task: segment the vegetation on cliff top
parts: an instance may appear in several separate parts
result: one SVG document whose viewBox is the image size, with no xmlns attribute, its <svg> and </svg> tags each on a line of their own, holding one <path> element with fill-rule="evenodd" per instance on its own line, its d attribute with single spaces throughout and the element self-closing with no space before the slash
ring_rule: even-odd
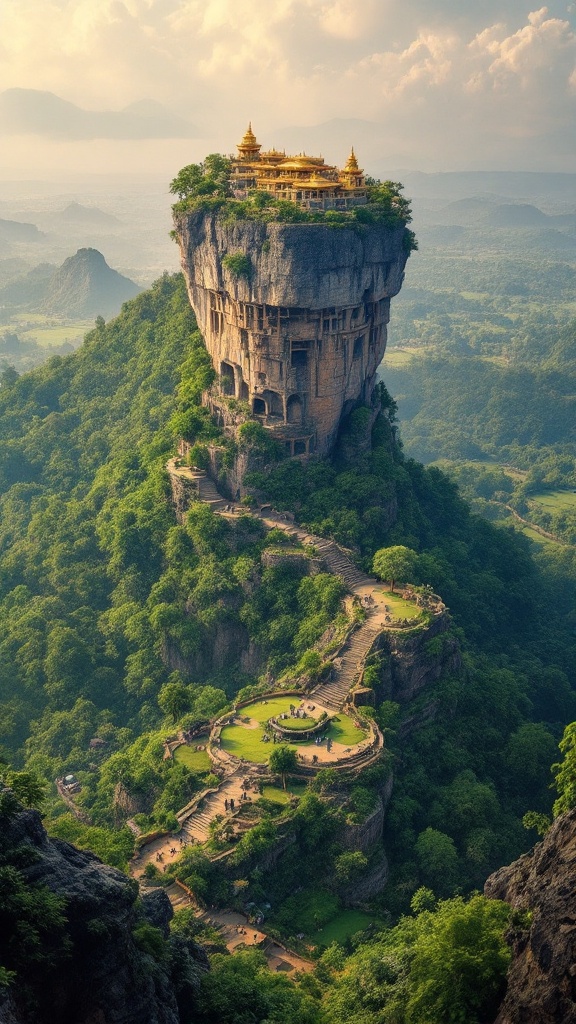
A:
<svg viewBox="0 0 576 1024">
<path fill-rule="evenodd" d="M 219 154 L 211 154 L 200 164 L 186 165 L 170 183 L 170 191 L 179 198 L 173 207 L 175 215 L 201 210 L 214 210 L 227 224 L 239 220 L 254 220 L 265 222 L 323 224 L 334 228 L 378 224 L 394 227 L 411 223 L 410 202 L 402 195 L 403 187 L 399 182 L 375 181 L 368 185 L 368 203 L 348 211 L 326 210 L 306 210 L 295 202 L 276 198 L 271 194 L 262 190 L 251 190 L 245 199 L 234 199 L 229 186 L 230 160 Z M 413 232 L 406 227 L 406 247 L 409 252 L 418 248 Z"/>
</svg>

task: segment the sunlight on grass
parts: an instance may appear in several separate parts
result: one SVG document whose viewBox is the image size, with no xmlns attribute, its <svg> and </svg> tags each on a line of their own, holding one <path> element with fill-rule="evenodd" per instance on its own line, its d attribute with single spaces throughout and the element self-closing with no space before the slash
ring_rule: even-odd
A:
<svg viewBox="0 0 576 1024">
<path fill-rule="evenodd" d="M 306 938 L 316 945 L 329 945 L 333 942 L 343 943 L 354 934 L 367 928 L 370 924 L 375 923 L 375 918 L 364 912 L 355 910 L 343 910 L 322 928 Z"/>
<path fill-rule="evenodd" d="M 416 619 L 420 617 L 421 612 L 415 602 L 407 601 L 396 593 L 388 591 L 383 591 L 384 598 L 389 611 L 393 617 L 398 618 Z"/>
<path fill-rule="evenodd" d="M 239 710 L 238 715 L 246 719 L 245 724 L 240 723 L 226 726 L 221 731 L 221 744 L 223 749 L 234 756 L 256 763 L 262 764 L 266 763 L 274 746 L 270 743 L 263 743 L 263 726 L 269 718 L 288 711 L 291 704 L 299 704 L 299 697 L 281 697 L 257 702 Z M 366 737 L 366 731 L 354 725 L 353 720 L 340 712 L 327 728 L 325 734 L 335 742 L 349 747 L 360 742 Z M 310 743 L 285 743 L 292 749 L 301 753 L 314 753 L 316 749 L 313 739 Z M 259 722 L 258 726 L 254 727 L 254 722 Z"/>
<path fill-rule="evenodd" d="M 536 503 L 545 509 L 553 512 L 567 510 L 572 510 L 576 508 L 576 490 L 558 490 L 542 492 L 530 495 L 530 503 Z"/>
<path fill-rule="evenodd" d="M 205 750 L 201 751 L 194 750 L 195 744 L 205 745 L 208 741 L 208 736 L 195 737 L 191 746 L 185 745 L 178 747 L 174 753 L 174 758 L 176 762 L 183 764 L 191 770 L 198 773 L 203 773 L 211 770 L 211 764 L 209 756 Z"/>
</svg>

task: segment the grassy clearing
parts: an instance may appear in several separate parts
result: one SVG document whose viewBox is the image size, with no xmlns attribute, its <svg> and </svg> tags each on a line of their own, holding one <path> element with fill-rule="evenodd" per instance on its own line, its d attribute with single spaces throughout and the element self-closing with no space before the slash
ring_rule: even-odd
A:
<svg viewBox="0 0 576 1024">
<path fill-rule="evenodd" d="M 417 605 L 413 602 L 405 600 L 397 594 L 390 591 L 383 591 L 384 598 L 389 611 L 396 618 L 419 619 L 421 612 Z"/>
<path fill-rule="evenodd" d="M 239 715 L 247 719 L 246 723 L 226 726 L 222 729 L 221 744 L 223 749 L 235 756 L 256 763 L 263 764 L 267 762 L 274 745 L 263 741 L 263 728 L 248 726 L 248 720 L 257 721 L 261 727 L 271 717 L 288 711 L 291 704 L 299 703 L 298 697 L 282 697 L 254 703 L 239 711 Z M 332 721 L 325 734 L 335 742 L 350 746 L 360 742 L 366 735 L 365 730 L 355 726 L 353 721 L 344 714 L 339 714 L 336 721 Z M 286 745 L 298 752 L 315 752 L 315 745 L 313 741 L 309 743 L 287 743 Z"/>
<path fill-rule="evenodd" d="M 278 787 L 270 785 L 263 787 L 262 795 L 264 798 L 279 804 L 286 805 L 290 802 L 291 797 L 300 796 L 305 792 L 307 787 L 305 783 L 297 783 L 293 781 L 288 781 L 286 791 Z"/>
<path fill-rule="evenodd" d="M 540 545 L 551 545 L 560 546 L 550 538 L 544 536 L 534 529 L 527 527 L 516 526 L 517 529 L 531 540 Z"/>
<path fill-rule="evenodd" d="M 191 770 L 198 773 L 203 773 L 211 770 L 211 764 L 209 756 L 205 750 L 199 751 L 194 749 L 195 744 L 205 745 L 208 741 L 208 736 L 195 737 L 192 746 L 185 745 L 178 747 L 174 753 L 174 758 L 178 763 L 182 763 Z"/>
<path fill-rule="evenodd" d="M 366 734 L 365 730 L 355 725 L 351 718 L 341 713 L 340 712 L 331 722 L 326 735 L 334 741 L 349 746 L 359 743 L 365 738 Z"/>
<path fill-rule="evenodd" d="M 316 724 L 316 719 L 309 716 L 302 718 L 289 718 L 282 721 L 282 727 L 296 731 L 309 729 Z"/>
<path fill-rule="evenodd" d="M 573 488 L 572 490 L 557 490 L 542 492 L 530 495 L 530 502 L 536 503 L 547 511 L 554 512 L 572 510 L 576 508 L 576 492 Z"/>
<path fill-rule="evenodd" d="M 33 328 L 22 332 L 20 336 L 22 341 L 34 341 L 39 345 L 43 347 L 55 347 L 63 344 L 67 342 L 72 343 L 77 343 L 82 341 L 85 333 L 93 327 L 93 323 L 84 321 L 80 323 L 75 323 L 65 326 L 52 326 Z"/>
<path fill-rule="evenodd" d="M 309 936 L 310 941 L 316 945 L 329 945 L 333 942 L 343 943 L 354 934 L 367 928 L 370 924 L 375 923 L 375 918 L 364 912 L 355 910 L 343 910 L 326 925 Z"/>
<path fill-rule="evenodd" d="M 386 367 L 398 368 L 403 367 L 410 363 L 414 356 L 420 353 L 422 349 L 416 350 L 412 349 L 412 350 L 396 348 L 390 348 L 386 350 L 384 361 Z"/>
</svg>

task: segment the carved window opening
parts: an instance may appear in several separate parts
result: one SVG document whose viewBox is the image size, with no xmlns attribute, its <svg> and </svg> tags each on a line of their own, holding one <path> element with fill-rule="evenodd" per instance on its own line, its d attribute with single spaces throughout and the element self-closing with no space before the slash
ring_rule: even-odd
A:
<svg viewBox="0 0 576 1024">
<path fill-rule="evenodd" d="M 267 390 L 263 397 L 267 407 L 268 415 L 278 416 L 283 418 L 284 412 L 282 399 L 280 395 L 273 391 Z"/>
<path fill-rule="evenodd" d="M 221 382 L 222 392 L 226 395 L 235 395 L 235 378 L 234 369 L 232 365 L 226 362 L 221 362 Z"/>
<path fill-rule="evenodd" d="M 295 424 L 301 424 L 303 421 L 303 408 L 301 399 L 297 395 L 289 397 L 287 404 L 287 422 Z"/>
<path fill-rule="evenodd" d="M 354 344 L 353 355 L 354 360 L 362 358 L 363 352 L 363 346 L 364 338 L 361 336 L 355 340 Z"/>
<path fill-rule="evenodd" d="M 294 455 L 299 455 L 306 454 L 307 448 L 307 442 L 304 440 L 294 440 Z"/>
<path fill-rule="evenodd" d="M 249 391 L 248 386 L 246 382 L 242 380 L 240 386 L 240 399 L 244 401 L 248 401 L 249 397 Z"/>
<path fill-rule="evenodd" d="M 266 404 L 264 400 L 260 398 L 254 398 L 253 403 L 253 410 L 254 414 L 259 415 L 266 415 Z"/>
<path fill-rule="evenodd" d="M 294 348 L 293 346 L 291 354 L 291 366 L 294 368 L 302 368 L 307 366 L 308 360 L 308 353 L 306 348 Z"/>
</svg>

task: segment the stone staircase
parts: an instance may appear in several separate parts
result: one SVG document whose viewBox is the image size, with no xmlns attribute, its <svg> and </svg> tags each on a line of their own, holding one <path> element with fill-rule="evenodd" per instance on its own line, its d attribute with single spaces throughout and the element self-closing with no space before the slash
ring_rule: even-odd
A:
<svg viewBox="0 0 576 1024">
<path fill-rule="evenodd" d="M 250 773 L 250 765 L 245 765 L 223 781 L 217 791 L 205 797 L 200 808 L 193 810 L 186 816 L 182 817 L 178 816 L 180 823 L 182 836 L 193 842 L 206 842 L 209 837 L 209 825 L 218 814 L 226 815 L 225 800 L 234 799 L 238 810 L 241 806 L 240 798 L 242 791 L 241 783 Z"/>
<path fill-rule="evenodd" d="M 363 573 L 344 553 L 334 542 L 313 536 L 308 536 L 306 541 L 314 545 L 332 573 L 342 577 L 347 587 L 351 590 L 364 586 L 377 586 L 377 581 Z"/>
<path fill-rule="evenodd" d="M 333 677 L 328 681 L 319 685 L 311 692 L 311 696 L 330 711 L 341 711 L 346 699 L 365 658 L 376 637 L 380 631 L 380 627 L 373 628 L 368 620 L 360 626 L 350 637 L 337 661 L 339 666 L 333 669 Z"/>
<path fill-rule="evenodd" d="M 184 909 L 194 905 L 192 900 L 182 888 L 174 882 L 170 886 L 166 887 L 165 891 L 169 898 L 174 911 Z"/>
<path fill-rule="evenodd" d="M 204 472 L 196 472 L 192 471 L 194 478 L 197 482 L 199 495 L 199 499 L 209 505 L 216 511 L 224 508 L 227 503 L 218 491 L 212 479 Z"/>
</svg>

